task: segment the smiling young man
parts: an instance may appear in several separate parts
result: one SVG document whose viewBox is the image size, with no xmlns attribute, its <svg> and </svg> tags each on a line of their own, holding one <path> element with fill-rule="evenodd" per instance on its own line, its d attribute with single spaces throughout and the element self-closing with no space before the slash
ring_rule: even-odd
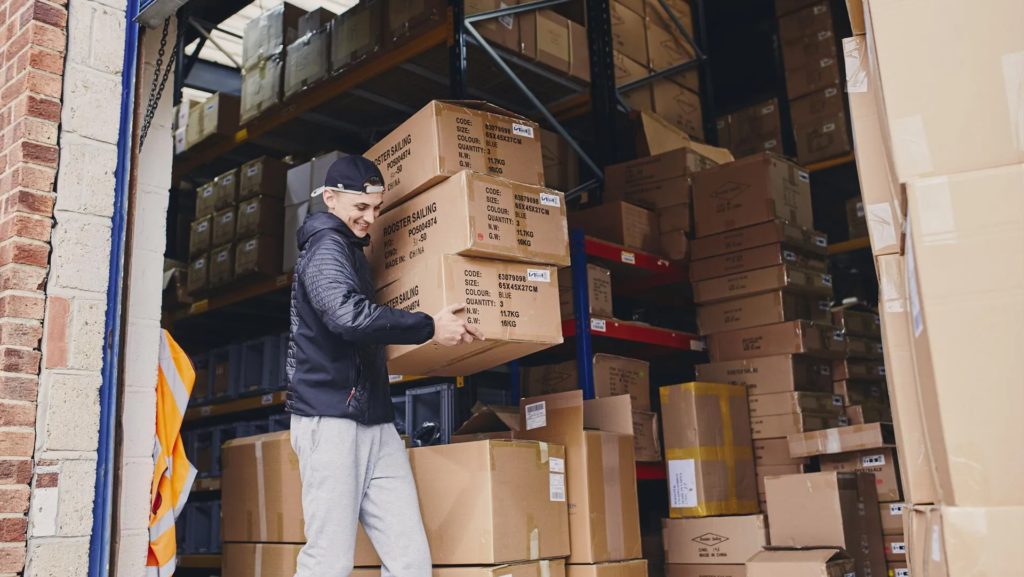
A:
<svg viewBox="0 0 1024 577">
<path fill-rule="evenodd" d="M 431 577 L 431 562 L 406 449 L 395 428 L 384 348 L 390 344 L 420 344 L 432 339 L 447 347 L 470 342 L 484 335 L 454 315 L 466 305 L 451 305 L 433 317 L 374 304 L 374 287 L 364 249 L 371 243 L 367 231 L 379 214 L 383 201 L 382 176 L 374 163 L 360 156 L 347 156 L 336 161 L 328 170 L 325 186 L 312 192 L 313 197 L 321 193 L 329 212 L 311 213 L 297 232 L 299 253 L 292 288 L 290 340 L 287 363 L 289 382 L 286 405 L 291 417 L 291 443 L 299 458 L 306 543 L 299 554 L 297 577 L 347 577 L 353 569 L 357 522 L 361 522 L 382 561 L 382 576 Z"/>
</svg>

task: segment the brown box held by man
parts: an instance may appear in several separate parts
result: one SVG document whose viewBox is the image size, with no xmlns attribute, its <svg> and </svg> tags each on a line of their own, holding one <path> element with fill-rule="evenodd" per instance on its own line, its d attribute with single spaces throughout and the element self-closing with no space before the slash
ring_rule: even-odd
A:
<svg viewBox="0 0 1024 577">
<path fill-rule="evenodd" d="M 241 239 L 236 243 L 235 264 L 235 278 L 241 278 L 253 274 L 268 276 L 281 274 L 283 248 L 281 238 L 264 235 L 259 235 L 249 238 Z"/>
<path fill-rule="evenodd" d="M 213 188 L 214 202 L 216 210 L 223 210 L 234 206 L 238 200 L 238 191 L 239 169 L 234 169 L 219 176 L 215 179 Z"/>
<path fill-rule="evenodd" d="M 648 574 L 648 561 L 643 559 L 634 560 L 585 565 L 574 564 L 570 565 L 566 565 L 566 573 L 567 577 L 646 577 Z"/>
<path fill-rule="evenodd" d="M 197 219 L 192 223 L 190 229 L 189 249 L 190 257 L 207 252 L 210 248 L 212 244 L 212 216 L 206 216 Z"/>
<path fill-rule="evenodd" d="M 748 390 L 748 395 L 759 395 L 782 392 L 795 392 L 799 391 L 832 393 L 832 382 L 830 361 L 802 355 L 789 354 L 754 358 L 745 360 L 727 361 L 696 365 L 697 378 L 701 381 L 744 385 Z"/>
<path fill-rule="evenodd" d="M 240 202 L 237 213 L 236 238 L 245 238 L 257 235 L 265 235 L 279 238 L 283 236 L 284 224 L 284 207 L 280 198 L 265 196 L 259 196 Z"/>
<path fill-rule="evenodd" d="M 758 552 L 764 549 L 768 542 L 767 518 L 763 515 L 756 515 L 676 519 L 662 519 L 662 530 L 666 564 L 698 564 L 731 565 L 741 564 Z"/>
<path fill-rule="evenodd" d="M 709 336 L 710 357 L 713 362 L 743 359 L 784 354 L 806 354 L 825 359 L 842 358 L 845 354 L 845 338 L 831 326 L 813 323 L 808 321 L 792 321 L 789 322 L 727 332 Z"/>
<path fill-rule="evenodd" d="M 832 275 L 787 265 L 776 266 L 738 273 L 694 283 L 694 301 L 699 304 L 711 303 L 783 289 L 819 297 L 820 302 L 829 301 L 832 294 Z M 827 317 L 820 320 L 828 321 Z"/>
<path fill-rule="evenodd" d="M 884 546 L 873 475 L 866 473 L 847 473 L 828 472 L 766 478 L 766 488 L 771 544 L 780 547 L 811 547 L 830 546 L 843 547 L 853 555 L 859 574 L 884 574 L 885 568 Z"/>
<path fill-rule="evenodd" d="M 663 153 L 605 167 L 605 184 L 607 198 L 629 200 L 632 195 L 642 191 L 643 187 L 664 181 L 674 181 L 718 164 L 712 160 L 688 148 L 679 148 Z M 680 186 L 677 190 L 681 194 L 690 194 Z"/>
<path fill-rule="evenodd" d="M 440 565 L 494 564 L 544 558 L 566 557 L 569 553 L 568 512 L 565 502 L 565 467 L 565 449 L 558 444 L 543 445 L 534 442 L 493 440 L 416 448 L 409 451 L 410 463 L 417 487 L 421 511 L 433 562 Z"/>
<path fill-rule="evenodd" d="M 596 317 L 613 318 L 611 275 L 609 269 L 587 263 L 587 273 L 589 300 L 590 307 L 589 314 Z M 575 317 L 572 278 L 572 268 L 565 268 L 558 271 L 559 295 L 559 301 L 562 320 L 570 319 Z"/>
<path fill-rule="evenodd" d="M 886 379 L 886 368 L 883 362 L 866 359 L 847 359 L 835 359 L 832 364 L 832 371 L 833 379 L 837 381 L 851 380 L 858 381 L 880 381 Z"/>
<path fill-rule="evenodd" d="M 909 511 L 909 507 L 905 503 L 899 502 L 892 502 L 888 503 L 879 503 L 879 511 L 883 533 L 883 535 L 902 535 L 905 533 L 904 524 L 904 511 Z"/>
<path fill-rule="evenodd" d="M 338 16 L 334 21 L 331 28 L 331 53 L 330 64 L 332 73 L 339 72 L 365 59 L 370 58 L 382 51 L 384 37 L 383 30 L 384 21 L 383 17 L 384 1 L 358 3 Z M 469 9 L 470 3 L 466 2 L 466 9 Z"/>
<path fill-rule="evenodd" d="M 745 387 L 735 385 L 695 382 L 660 388 L 671 518 L 752 514 L 758 512 L 755 471 L 751 446 L 750 424 Z M 723 434 L 723 427 L 731 425 L 731 429 Z M 707 447 L 717 447 L 713 454 Z"/>
<path fill-rule="evenodd" d="M 795 413 L 755 417 L 751 417 L 752 438 L 756 440 L 763 439 L 779 438 L 811 431 L 818 431 L 846 426 L 848 422 L 845 416 L 829 414 Z"/>
<path fill-rule="evenodd" d="M 624 202 L 612 202 L 582 211 L 569 213 L 568 222 L 571 229 L 581 228 L 589 235 L 621 245 L 627 248 L 655 253 L 659 251 L 659 239 L 660 233 L 657 213 L 635 205 Z"/>
<path fill-rule="evenodd" d="M 814 321 L 827 321 L 827 310 L 832 301 L 820 297 L 797 293 L 790 290 L 782 290 L 705 305 L 698 307 L 698 325 L 703 336 L 728 331 L 802 319 Z"/>
<path fill-rule="evenodd" d="M 751 418 L 778 415 L 784 415 L 800 413 L 808 413 L 841 416 L 844 408 L 841 398 L 827 393 L 799 392 L 784 392 L 780 393 L 752 395 L 748 397 Z"/>
<path fill-rule="evenodd" d="M 454 376 L 474 373 L 562 343 L 556 270 L 552 267 L 445 255 L 435 259 L 379 291 L 376 298 L 380 304 L 415 312 L 438 311 L 454 303 L 467 303 L 467 308 L 460 315 L 483 332 L 486 340 L 475 340 L 472 344 L 446 348 L 433 342 L 416 345 L 394 345 L 387 348 L 388 367 L 391 374 Z"/>
<path fill-rule="evenodd" d="M 697 237 L 703 237 L 780 218 L 802 227 L 813 228 L 809 175 L 805 170 L 779 156 L 767 152 L 698 172 L 693 177 L 693 189 Z"/>
<path fill-rule="evenodd" d="M 529 185 L 542 186 L 544 181 L 543 161 L 537 123 L 489 104 L 477 101 L 438 101 L 428 104 L 363 155 L 375 163 L 384 175 L 386 191 L 384 209 L 388 210 L 429 187 L 463 170 L 470 170 Z"/>
<path fill-rule="evenodd" d="M 540 575 L 549 575 L 553 577 L 565 577 L 569 569 L 563 559 L 551 559 L 493 566 L 467 567 L 434 567 L 432 577 L 534 577 Z"/>
<path fill-rule="evenodd" d="M 209 287 L 212 288 L 224 285 L 230 282 L 234 279 L 234 244 L 229 244 L 213 249 L 210 254 L 209 275 Z"/>
<path fill-rule="evenodd" d="M 782 220 L 771 221 L 693 240 L 693 259 L 698 260 L 772 244 L 782 243 L 810 254 L 818 255 L 823 258 L 827 253 L 827 237 L 822 233 L 790 224 Z"/>
<path fill-rule="evenodd" d="M 773 549 L 760 552 L 746 563 L 747 577 L 848 577 L 857 575 L 855 561 L 845 552 L 839 549 L 815 548 L 811 549 Z"/>
<path fill-rule="evenodd" d="M 576 391 L 522 399 L 520 431 L 524 438 L 564 445 L 568 459 L 564 462 L 569 515 L 570 563 L 595 563 L 636 559 L 641 556 L 641 548 L 635 463 L 633 450 L 632 425 L 628 399 L 620 396 L 583 402 L 582 391 Z"/>
<path fill-rule="evenodd" d="M 189 265 L 189 271 L 187 277 L 187 289 L 189 294 L 194 294 L 205 290 L 209 288 L 209 253 L 203 252 L 193 258 Z"/>
<path fill-rule="evenodd" d="M 238 195 L 239 201 L 261 196 L 284 198 L 286 183 L 286 176 L 289 166 L 271 157 L 262 157 L 245 164 L 241 167 L 239 176 L 240 180 Z"/>
<path fill-rule="evenodd" d="M 220 576 L 225 577 L 250 577 L 254 575 L 265 577 L 293 577 L 297 568 L 297 557 L 303 545 L 297 544 L 267 543 L 224 543 Z M 351 577 L 381 577 L 380 567 L 357 567 L 351 573 Z M 368 539 L 361 528 L 357 534 L 357 553 L 360 547 L 370 546 Z"/>
<path fill-rule="evenodd" d="M 376 286 L 380 288 L 405 276 L 422 262 L 448 254 L 562 266 L 569 265 L 568 231 L 566 222 L 564 197 L 562 193 L 541 187 L 521 184 L 485 174 L 463 171 L 381 215 L 371 224 L 370 235 L 377 245 L 369 257 Z"/>
<path fill-rule="evenodd" d="M 690 267 L 691 271 L 690 276 L 692 283 L 773 266 L 787 265 L 822 273 L 827 273 L 828 269 L 827 259 L 823 255 L 805 252 L 798 247 L 780 243 L 773 243 L 704 259 L 693 261 Z"/>
<path fill-rule="evenodd" d="M 594 355 L 592 365 L 595 398 L 603 398 L 621 395 L 630 395 L 633 410 L 647 411 L 651 410 L 649 370 L 649 363 L 646 361 L 599 353 Z M 528 367 L 521 367 L 521 385 L 524 396 L 531 397 L 571 391 L 579 389 L 577 360 L 573 359 L 559 364 Z"/>
<path fill-rule="evenodd" d="M 891 425 L 875 423 L 864 425 L 858 425 L 793 435 L 789 437 L 790 454 L 794 457 L 808 457 L 882 448 L 894 444 L 893 430 Z"/>
<path fill-rule="evenodd" d="M 501 439 L 510 440 L 519 438 L 519 406 L 485 406 L 478 402 L 473 408 L 471 417 L 452 433 L 451 442 L 456 443 L 469 442 L 481 440 L 494 440 Z"/>
<path fill-rule="evenodd" d="M 899 463 L 895 447 L 884 447 L 865 451 L 827 455 L 821 455 L 820 461 L 822 471 L 858 472 L 868 472 L 874 474 L 878 493 L 878 502 L 883 503 L 902 501 L 899 473 Z"/>
</svg>

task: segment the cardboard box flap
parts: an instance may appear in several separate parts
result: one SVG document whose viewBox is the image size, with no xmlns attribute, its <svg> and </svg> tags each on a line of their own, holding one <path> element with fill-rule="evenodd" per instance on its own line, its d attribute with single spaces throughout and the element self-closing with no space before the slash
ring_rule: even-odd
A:
<svg viewBox="0 0 1024 577">
<path fill-rule="evenodd" d="M 843 550 L 835 548 L 780 548 L 766 547 L 765 551 L 760 552 L 753 556 L 749 562 L 764 563 L 804 563 L 819 564 L 842 560 L 853 560 L 851 556 Z"/>
<path fill-rule="evenodd" d="M 872 423 L 863 425 L 855 425 L 800 434 L 788 435 L 791 457 L 807 457 L 887 447 L 895 444 L 893 425 L 884 423 Z"/>
<path fill-rule="evenodd" d="M 632 404 L 629 395 L 619 395 L 610 397 L 588 400 L 584 402 L 584 428 L 628 435 L 634 435 L 632 412 Z"/>
<path fill-rule="evenodd" d="M 434 567 L 432 577 L 535 577 L 541 575 L 555 577 L 565 577 L 565 562 L 562 558 L 492 566 L 470 567 L 461 566 Z"/>
<path fill-rule="evenodd" d="M 542 429 L 545 436 L 582 431 L 584 427 L 584 406 L 582 390 L 576 390 L 563 393 L 559 393 L 523 399 L 521 403 L 520 422 L 520 431 L 525 432 Z"/>
<path fill-rule="evenodd" d="M 477 403 L 473 410 L 473 415 L 458 428 L 453 434 L 458 435 L 507 431 L 519 431 L 519 406 L 488 406 Z"/>
<path fill-rule="evenodd" d="M 648 111 L 640 111 L 638 118 L 640 128 L 637 132 L 638 150 L 642 155 L 651 156 L 680 148 L 689 148 L 721 165 L 735 160 L 732 154 L 727 150 L 693 141 L 687 134 L 657 115 Z"/>
<path fill-rule="evenodd" d="M 525 121 L 533 124 L 537 124 L 525 117 L 484 101 L 476 100 L 457 100 L 439 99 L 434 102 L 446 105 L 456 106 L 464 108 L 479 110 L 483 112 L 495 114 Z"/>
</svg>

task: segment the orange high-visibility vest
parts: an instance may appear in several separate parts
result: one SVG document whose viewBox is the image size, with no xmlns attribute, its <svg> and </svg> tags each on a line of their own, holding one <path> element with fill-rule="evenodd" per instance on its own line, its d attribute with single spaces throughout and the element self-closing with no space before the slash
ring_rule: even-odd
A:
<svg viewBox="0 0 1024 577">
<path fill-rule="evenodd" d="M 155 467 L 151 490 L 151 512 L 149 526 L 149 548 L 147 560 L 147 577 L 169 577 L 174 574 L 176 565 L 176 540 L 175 521 L 185 505 L 198 472 L 187 459 L 180 433 L 181 427 L 195 379 L 195 373 L 191 362 L 183 351 L 166 331 L 162 331 L 158 366 L 156 434 L 154 452 Z"/>
</svg>

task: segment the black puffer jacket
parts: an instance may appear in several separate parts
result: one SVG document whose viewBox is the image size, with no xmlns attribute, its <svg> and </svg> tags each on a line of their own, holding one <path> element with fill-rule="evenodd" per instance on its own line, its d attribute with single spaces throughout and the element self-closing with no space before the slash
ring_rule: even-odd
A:
<svg viewBox="0 0 1024 577">
<path fill-rule="evenodd" d="M 307 218 L 297 234 L 300 251 L 293 280 L 291 304 L 291 334 L 287 359 L 289 383 L 286 405 L 287 411 L 300 416 L 325 416 L 351 419 L 363 424 L 380 424 L 394 421 L 385 356 L 385 344 L 420 344 L 430 339 L 434 331 L 433 318 L 424 313 L 413 313 L 374 304 L 374 288 L 364 250 L 370 238 L 358 238 L 345 223 L 330 213 L 314 213 Z"/>
</svg>

